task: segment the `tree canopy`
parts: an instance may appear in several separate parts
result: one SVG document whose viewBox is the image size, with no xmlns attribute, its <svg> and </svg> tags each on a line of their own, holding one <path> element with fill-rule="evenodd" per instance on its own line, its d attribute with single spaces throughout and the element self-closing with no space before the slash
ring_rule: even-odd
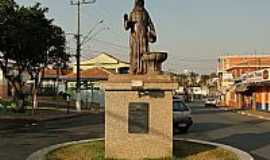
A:
<svg viewBox="0 0 270 160">
<path fill-rule="evenodd" d="M 45 66 L 51 63 L 55 62 L 55 60 L 68 61 L 68 56 L 65 52 L 65 36 L 63 30 L 59 27 L 52 24 L 53 20 L 46 17 L 46 13 L 48 12 L 48 8 L 42 8 L 38 2 L 36 5 L 29 7 L 20 7 L 16 5 L 13 1 L 9 0 L 3 0 L 0 5 L 4 4 L 4 6 L 0 8 L 0 12 L 1 18 L 3 22 L 0 26 L 0 35 L 1 39 L 0 44 L 0 50 L 2 53 L 2 58 L 11 60 L 15 61 L 19 68 L 23 70 L 30 70 L 36 67 L 40 67 Z"/>
<path fill-rule="evenodd" d="M 66 41 L 64 32 L 61 27 L 53 24 L 53 19 L 46 18 L 46 13 L 48 12 L 48 8 L 41 7 L 41 4 L 39 3 L 29 7 L 17 5 L 14 0 L 0 0 L 0 51 L 1 55 L 0 66 L 3 71 L 5 77 L 10 81 L 11 81 L 17 91 L 19 91 L 23 84 L 22 85 L 21 75 L 23 72 L 27 72 L 33 77 L 39 73 L 44 68 L 49 64 L 53 64 L 66 63 L 69 59 L 69 55 L 65 51 L 65 43 Z M 18 73 L 15 75 L 10 75 L 8 67 L 7 68 L 9 62 L 12 62 L 12 66 Z"/>
</svg>

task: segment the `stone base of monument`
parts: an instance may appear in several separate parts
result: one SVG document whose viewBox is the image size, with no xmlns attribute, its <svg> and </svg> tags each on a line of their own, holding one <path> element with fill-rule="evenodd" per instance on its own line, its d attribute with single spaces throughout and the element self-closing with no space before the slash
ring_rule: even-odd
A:
<svg viewBox="0 0 270 160">
<path fill-rule="evenodd" d="M 109 159 L 127 159 L 131 160 L 144 159 L 169 158 L 173 157 L 173 130 L 172 121 L 173 117 L 172 106 L 173 99 L 172 90 L 176 88 L 177 84 L 172 81 L 170 76 L 160 75 L 119 75 L 110 77 L 109 81 L 105 85 L 105 100 L 106 104 L 105 111 L 105 157 Z"/>
</svg>

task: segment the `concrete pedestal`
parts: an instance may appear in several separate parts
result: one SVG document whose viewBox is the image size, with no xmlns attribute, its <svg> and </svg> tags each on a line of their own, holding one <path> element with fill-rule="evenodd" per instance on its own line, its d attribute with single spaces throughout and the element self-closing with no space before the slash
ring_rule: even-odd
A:
<svg viewBox="0 0 270 160">
<path fill-rule="evenodd" d="M 172 90 L 176 88 L 177 84 L 172 81 L 169 76 L 160 75 L 152 76 L 136 76 L 126 75 L 124 76 L 116 76 L 110 77 L 109 82 L 105 84 L 105 140 L 105 157 L 115 159 L 124 159 L 135 160 L 148 158 L 152 159 L 159 158 L 169 158 L 173 156 L 173 127 L 172 121 L 173 117 L 172 106 Z M 147 115 L 148 119 L 147 121 L 148 129 L 140 133 L 131 132 L 132 130 L 130 121 L 131 112 L 130 110 L 133 103 L 142 103 L 148 105 Z M 140 119 L 140 116 L 136 117 Z"/>
</svg>

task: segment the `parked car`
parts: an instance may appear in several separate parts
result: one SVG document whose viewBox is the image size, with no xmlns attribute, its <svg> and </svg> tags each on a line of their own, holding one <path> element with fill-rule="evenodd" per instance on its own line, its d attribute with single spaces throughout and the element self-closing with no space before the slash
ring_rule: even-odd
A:
<svg viewBox="0 0 270 160">
<path fill-rule="evenodd" d="M 217 103 L 217 99 L 213 98 L 207 98 L 205 101 L 205 105 L 206 107 L 211 106 L 216 107 Z"/>
<path fill-rule="evenodd" d="M 183 132 L 187 132 L 190 127 L 192 126 L 193 122 L 191 115 L 191 109 L 180 99 L 174 99 L 173 102 L 173 125 L 174 129 L 178 129 Z"/>
<path fill-rule="evenodd" d="M 183 101 L 184 103 L 185 99 L 185 96 L 183 95 L 181 95 L 177 94 L 179 95 L 174 95 L 174 99 L 178 99 Z"/>
</svg>

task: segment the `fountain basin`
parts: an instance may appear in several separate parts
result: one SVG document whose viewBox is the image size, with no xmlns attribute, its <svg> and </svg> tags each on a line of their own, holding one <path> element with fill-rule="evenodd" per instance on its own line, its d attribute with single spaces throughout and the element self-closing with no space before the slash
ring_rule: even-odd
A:
<svg viewBox="0 0 270 160">
<path fill-rule="evenodd" d="M 166 60 L 168 56 L 167 52 L 147 52 L 143 54 L 142 58 L 143 62 L 147 69 L 147 74 L 161 74 L 162 72 L 162 63 Z"/>
</svg>

